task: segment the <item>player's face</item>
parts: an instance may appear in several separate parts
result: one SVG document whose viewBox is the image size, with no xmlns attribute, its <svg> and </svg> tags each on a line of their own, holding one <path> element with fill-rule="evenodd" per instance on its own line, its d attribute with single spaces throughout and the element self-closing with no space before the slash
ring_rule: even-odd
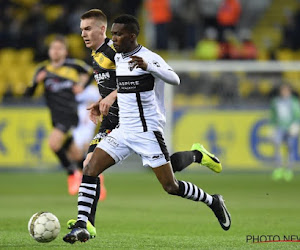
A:
<svg viewBox="0 0 300 250">
<path fill-rule="evenodd" d="M 48 53 L 50 60 L 55 61 L 59 61 L 66 58 L 67 56 L 67 49 L 65 44 L 59 41 L 53 41 L 50 45 Z"/>
<path fill-rule="evenodd" d="M 289 87 L 287 86 L 282 86 L 280 90 L 280 95 L 285 98 L 287 98 L 291 96 L 291 91 Z"/>
<path fill-rule="evenodd" d="M 114 47 L 118 53 L 124 53 L 132 51 L 132 43 L 133 45 L 134 34 L 128 32 L 124 27 L 126 25 L 118 23 L 114 23 L 111 29 L 112 39 Z"/>
<path fill-rule="evenodd" d="M 94 18 L 90 18 L 86 19 L 82 19 L 80 23 L 81 35 L 85 43 L 86 47 L 95 50 L 103 43 L 106 36 L 105 31 L 106 33 L 106 26 L 100 21 Z"/>
</svg>

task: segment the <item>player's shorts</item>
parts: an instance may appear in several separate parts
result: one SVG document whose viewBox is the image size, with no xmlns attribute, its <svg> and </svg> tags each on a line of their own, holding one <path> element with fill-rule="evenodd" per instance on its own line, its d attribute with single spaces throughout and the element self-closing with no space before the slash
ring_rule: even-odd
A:
<svg viewBox="0 0 300 250">
<path fill-rule="evenodd" d="M 77 114 L 75 115 L 66 116 L 62 119 L 63 118 L 52 117 L 52 123 L 53 127 L 54 127 L 60 130 L 65 133 L 66 133 L 71 129 L 76 127 L 78 123 L 78 118 Z"/>
<path fill-rule="evenodd" d="M 88 145 L 92 139 L 95 133 L 95 125 L 91 122 L 86 122 L 84 123 L 80 123 L 73 131 L 73 136 L 75 144 L 80 148 L 83 149 L 85 145 Z"/>
<path fill-rule="evenodd" d="M 144 166 L 149 166 L 153 168 L 161 166 L 165 164 L 170 161 L 169 155 L 162 133 L 158 131 L 136 132 L 128 132 L 124 131 L 119 128 L 116 128 L 100 142 L 97 146 L 98 147 L 105 151 L 114 159 L 116 163 L 123 160 L 133 153 L 140 155 Z"/>
<path fill-rule="evenodd" d="M 89 147 L 88 152 L 89 153 L 93 152 L 96 147 L 100 141 L 108 135 L 111 131 L 112 130 L 106 129 L 102 129 L 104 130 L 100 130 L 94 137 L 90 143 Z"/>
</svg>

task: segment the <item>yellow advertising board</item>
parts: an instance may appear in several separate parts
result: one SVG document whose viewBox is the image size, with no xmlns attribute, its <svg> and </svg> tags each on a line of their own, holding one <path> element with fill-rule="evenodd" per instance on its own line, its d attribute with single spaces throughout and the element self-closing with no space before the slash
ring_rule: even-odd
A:
<svg viewBox="0 0 300 250">
<path fill-rule="evenodd" d="M 53 166 L 58 163 L 54 154 L 50 151 L 47 138 L 52 125 L 51 124 L 50 115 L 47 108 L 6 108 L 0 107 L 0 167 L 21 167 L 32 168 L 37 167 L 42 168 L 49 165 Z"/>
<path fill-rule="evenodd" d="M 268 111 L 250 111 L 246 110 L 234 111 L 215 110 L 211 111 L 195 111 L 179 112 L 175 113 L 175 119 L 173 135 L 173 147 L 174 151 L 188 150 L 194 142 L 200 142 L 211 152 L 217 155 L 225 168 L 246 169 L 260 169 L 267 168 L 275 165 L 275 152 L 272 137 L 272 128 L 269 123 L 268 116 Z M 297 151 L 293 158 L 300 162 L 299 141 L 295 142 Z"/>
</svg>

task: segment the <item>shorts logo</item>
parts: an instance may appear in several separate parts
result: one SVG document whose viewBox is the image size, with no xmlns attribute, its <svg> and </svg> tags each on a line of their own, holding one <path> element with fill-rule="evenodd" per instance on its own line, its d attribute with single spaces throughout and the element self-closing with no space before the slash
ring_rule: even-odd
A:
<svg viewBox="0 0 300 250">
<path fill-rule="evenodd" d="M 106 140 L 108 143 L 109 144 L 114 147 L 117 147 L 119 145 L 116 140 L 116 139 L 110 136 L 108 136 L 107 135 Z"/>
<path fill-rule="evenodd" d="M 155 155 L 151 157 L 153 159 L 151 160 L 156 160 L 161 158 L 164 156 L 161 154 L 159 155 Z"/>
</svg>

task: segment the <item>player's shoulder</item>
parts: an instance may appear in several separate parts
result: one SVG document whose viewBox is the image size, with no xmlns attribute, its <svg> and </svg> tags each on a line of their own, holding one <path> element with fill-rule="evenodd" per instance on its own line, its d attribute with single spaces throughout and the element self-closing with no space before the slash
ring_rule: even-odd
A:
<svg viewBox="0 0 300 250">
<path fill-rule="evenodd" d="M 39 71 L 45 69 L 49 64 L 50 66 L 50 61 L 49 60 L 45 60 L 41 62 L 36 65 L 36 71 Z"/>
<path fill-rule="evenodd" d="M 113 48 L 113 43 L 111 39 L 107 38 L 106 38 L 103 45 L 96 51 L 94 51 L 93 50 L 92 55 L 95 59 L 95 57 L 99 56 L 99 54 L 103 54 L 106 57 L 112 61 L 114 61 L 114 59 L 116 52 L 114 46 Z"/>
<path fill-rule="evenodd" d="M 65 65 L 71 65 L 85 67 L 87 65 L 83 60 L 72 58 L 67 58 L 65 61 Z"/>
<path fill-rule="evenodd" d="M 136 55 L 144 58 L 145 59 L 151 60 L 152 59 L 162 59 L 158 54 L 147 48 L 143 46 L 141 46 L 141 48 L 136 54 Z"/>
</svg>

